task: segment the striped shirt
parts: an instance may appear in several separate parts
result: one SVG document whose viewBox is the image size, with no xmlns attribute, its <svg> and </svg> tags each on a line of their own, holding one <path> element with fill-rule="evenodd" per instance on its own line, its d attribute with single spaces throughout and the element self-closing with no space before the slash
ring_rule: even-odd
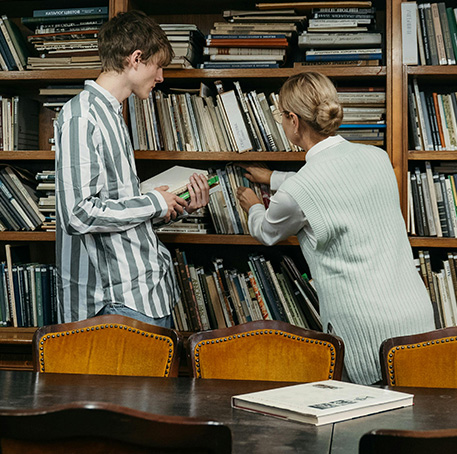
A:
<svg viewBox="0 0 457 454">
<path fill-rule="evenodd" d="M 64 106 L 55 125 L 56 157 L 56 199 L 57 221 L 56 245 L 57 287 L 59 306 L 59 322 L 77 321 L 93 316 L 106 304 L 116 302 L 155 318 L 169 315 L 179 296 L 170 253 L 158 239 L 153 230 L 151 219 L 163 217 L 167 212 L 167 203 L 157 190 L 141 195 L 135 164 L 133 150 L 127 128 L 122 115 L 122 106 L 114 96 L 93 81 L 86 81 L 84 90 Z"/>
</svg>

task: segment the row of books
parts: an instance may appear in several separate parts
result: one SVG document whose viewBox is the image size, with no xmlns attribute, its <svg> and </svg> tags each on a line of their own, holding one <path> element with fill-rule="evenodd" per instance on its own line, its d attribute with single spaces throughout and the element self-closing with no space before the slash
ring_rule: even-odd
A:
<svg viewBox="0 0 457 454">
<path fill-rule="evenodd" d="M 32 17 L 25 17 L 21 19 L 23 25 L 31 30 L 27 37 L 28 43 L 33 46 L 34 52 L 27 58 L 27 69 L 37 70 L 48 69 L 65 69 L 69 68 L 92 69 L 100 68 L 97 39 L 99 29 L 108 19 L 108 6 L 101 7 L 70 8 L 46 10 L 35 10 Z"/>
<path fill-rule="evenodd" d="M 0 68 L 4 71 L 13 71 L 17 70 L 22 71 L 26 68 L 29 51 L 24 37 L 18 26 L 5 15 L 1 15 L 0 20 Z"/>
<path fill-rule="evenodd" d="M 455 65 L 457 57 L 457 8 L 449 6 L 448 8 L 445 2 L 429 2 L 419 3 L 415 2 L 405 2 L 401 3 L 402 19 L 403 63 L 413 65 Z"/>
<path fill-rule="evenodd" d="M 453 326 L 457 326 L 457 281 L 456 266 L 457 254 L 454 252 L 447 252 L 445 260 L 442 260 L 439 266 L 440 269 L 433 269 L 429 250 L 418 250 L 418 259 L 415 259 L 417 268 L 424 282 L 431 299 L 434 311 L 435 323 L 437 329 Z"/>
<path fill-rule="evenodd" d="M 190 262 L 184 250 L 175 249 L 174 264 L 182 296 L 181 301 L 174 309 L 173 316 L 175 326 L 182 331 L 198 331 L 228 327 L 254 320 L 270 319 L 281 320 L 309 329 L 322 330 L 317 296 L 311 281 L 299 272 L 293 260 L 286 256 L 281 259 L 279 272 L 275 272 L 271 263 L 261 255 L 255 254 L 249 256 L 246 272 L 239 272 L 235 269 L 226 269 L 222 258 L 215 258 L 212 262 L 212 270 L 207 270 Z"/>
<path fill-rule="evenodd" d="M 35 230 L 41 225 L 45 218 L 39 209 L 37 204 L 38 200 L 36 193 L 36 185 L 33 176 L 29 174 L 26 170 L 15 168 L 8 166 L 0 166 L 0 231 L 11 230 L 15 231 L 26 230 Z"/>
<path fill-rule="evenodd" d="M 306 16 L 298 14 L 294 9 L 281 9 L 279 10 L 242 10 L 235 11 L 227 10 L 222 13 L 227 22 L 216 21 L 207 36 L 203 53 L 205 61 L 201 64 L 199 68 L 274 68 L 285 65 L 288 58 L 296 46 L 298 32 L 303 29 Z"/>
<path fill-rule="evenodd" d="M 456 213 L 457 197 L 456 183 L 457 173 L 457 166 L 452 161 L 443 162 L 432 168 L 430 161 L 425 161 L 424 168 L 417 167 L 408 173 L 408 209 L 407 226 L 411 235 L 438 237 L 448 237 L 453 238 L 457 237 L 457 217 Z"/>
<path fill-rule="evenodd" d="M 363 62 L 368 65 L 379 65 L 383 57 L 383 47 L 382 33 L 376 30 L 376 7 L 357 7 L 351 8 L 331 7 L 313 8 L 306 29 L 299 35 L 298 46 L 304 50 L 304 59 L 306 63 L 326 62 L 331 63 L 346 62 L 352 64 L 359 65 Z"/>
<path fill-rule="evenodd" d="M 270 103 L 263 92 L 258 93 L 254 90 L 247 93 L 243 92 L 239 82 L 233 81 L 234 89 L 226 90 L 220 85 L 218 94 L 213 96 L 206 85 L 199 93 L 173 93 L 167 94 L 159 90 L 152 92 L 147 100 L 139 100 L 135 95 L 131 95 L 128 100 L 132 135 L 134 148 L 142 150 L 217 151 L 233 151 L 242 152 L 250 150 L 255 151 L 297 151 L 297 147 L 291 144 L 286 137 L 283 128 L 274 119 L 274 112 L 277 108 L 277 96 L 274 92 L 269 97 Z"/>
<path fill-rule="evenodd" d="M 419 86 L 417 79 L 414 77 L 408 85 L 408 106 L 411 146 L 417 150 L 457 150 L 457 92 L 450 87 L 446 90 L 425 89 Z"/>
<path fill-rule="evenodd" d="M 39 112 L 40 106 L 38 102 L 29 97 L 21 96 L 0 96 L 0 151 L 28 150 L 39 150 Z"/>
<path fill-rule="evenodd" d="M 57 317 L 56 286 L 55 282 L 56 278 L 55 265 L 31 263 L 29 245 L 12 244 L 5 245 L 6 261 L 0 263 L 0 326 L 31 327 L 57 323 Z"/>
</svg>

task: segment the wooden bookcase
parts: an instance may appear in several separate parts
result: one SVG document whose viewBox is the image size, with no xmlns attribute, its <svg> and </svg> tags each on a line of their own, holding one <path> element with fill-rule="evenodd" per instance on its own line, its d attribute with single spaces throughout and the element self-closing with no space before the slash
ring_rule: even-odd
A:
<svg viewBox="0 0 457 454">
<path fill-rule="evenodd" d="M 384 65 L 375 67 L 352 67 L 310 66 L 299 68 L 224 70 L 165 70 L 163 87 L 198 87 L 200 80 L 211 85 L 216 79 L 228 84 L 234 80 L 240 81 L 243 90 L 262 88 L 266 92 L 277 91 L 288 76 L 300 71 L 319 71 L 327 75 L 338 85 L 354 86 L 361 85 L 379 85 L 385 87 L 387 95 L 387 123 L 385 149 L 392 161 L 396 173 L 403 204 L 405 200 L 406 174 L 408 154 L 404 132 L 406 118 L 403 99 L 405 78 L 401 62 L 400 0 L 373 0 L 373 5 L 382 12 L 384 27 Z M 96 6 L 109 5 L 111 16 L 129 9 L 141 9 L 161 23 L 196 23 L 203 33 L 207 33 L 216 20 L 221 21 L 223 9 L 255 9 L 256 0 L 176 0 L 172 2 L 153 0 L 100 0 Z M 135 155 L 140 176 L 148 176 L 178 161 L 197 167 L 205 168 L 233 161 L 253 161 L 266 162 L 271 168 L 288 169 L 298 169 L 304 161 L 304 153 L 284 152 L 253 153 L 185 152 L 136 151 Z M 163 234 L 159 236 L 172 251 L 175 247 L 189 249 L 190 255 L 201 256 L 217 248 L 217 253 L 236 263 L 253 248 L 264 251 L 257 241 L 246 235 L 220 235 Z M 99 71 L 87 70 L 48 70 L 42 71 L 0 72 L 0 91 L 38 93 L 38 88 L 57 83 L 81 83 L 86 79 L 95 79 Z M 47 140 L 52 137 L 51 113 L 42 108 L 40 122 L 40 150 L 32 151 L 0 152 L 0 162 L 29 168 L 34 171 L 53 167 L 54 155 Z M 54 233 L 38 232 L 0 232 L 0 260 L 4 260 L 4 245 L 9 242 L 29 242 L 32 247 L 32 259 L 51 263 L 54 259 Z M 1 328 L 0 333 L 0 368 L 16 367 L 14 355 L 27 367 L 28 358 L 22 357 L 24 345 L 30 344 L 32 329 L 24 332 L 15 328 Z M 1 3 L 0 12 L 18 21 L 21 16 L 31 15 L 34 9 L 55 8 L 55 3 L 49 0 L 43 1 L 6 0 Z M 267 257 L 284 250 L 296 257 L 302 257 L 296 238 L 289 238 L 277 247 L 264 250 Z M 93 1 L 81 0 L 61 0 L 58 7 L 83 6 L 93 6 Z M 11 348 L 11 344 L 16 345 L 17 351 Z M 2 356 L 3 351 L 9 351 L 8 355 Z"/>
<path fill-rule="evenodd" d="M 394 123 L 399 130 L 394 133 L 394 142 L 398 148 L 393 155 L 398 168 L 397 175 L 401 192 L 402 209 L 406 219 L 407 205 L 407 171 L 417 165 L 421 166 L 421 161 L 431 161 L 432 165 L 438 161 L 457 161 L 457 151 L 435 151 L 413 150 L 409 149 L 408 132 L 408 84 L 415 76 L 420 84 L 424 84 L 431 87 L 444 87 L 448 85 L 455 85 L 457 74 L 457 65 L 441 66 L 422 65 L 416 66 L 410 66 L 402 65 L 401 44 L 401 0 L 394 0 L 392 7 L 392 41 L 393 60 L 392 64 L 393 78 L 392 97 L 395 94 L 397 100 L 402 100 L 394 105 Z M 441 256 L 441 252 L 457 248 L 457 238 L 439 238 L 410 236 L 410 242 L 414 249 L 434 249 L 436 257 Z M 447 0 L 445 5 L 455 7 L 455 3 Z"/>
</svg>

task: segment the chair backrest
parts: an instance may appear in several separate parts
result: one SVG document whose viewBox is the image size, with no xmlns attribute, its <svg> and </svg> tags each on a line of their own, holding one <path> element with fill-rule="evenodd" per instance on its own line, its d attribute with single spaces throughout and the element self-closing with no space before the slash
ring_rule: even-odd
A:
<svg viewBox="0 0 457 454">
<path fill-rule="evenodd" d="M 421 431 L 399 430 L 384 430 L 377 430 L 364 434 L 360 440 L 359 447 L 359 454 L 407 454 L 412 453 L 416 454 L 445 453 L 455 452 L 457 444 L 457 429 L 427 430 Z"/>
<path fill-rule="evenodd" d="M 380 346 L 380 358 L 383 380 L 384 384 L 391 386 L 420 387 L 451 388 L 457 388 L 457 327 L 451 327 L 424 333 L 387 339 Z"/>
<path fill-rule="evenodd" d="M 255 321 L 232 327 L 196 333 L 189 337 L 187 346 L 189 359 L 194 377 L 203 378 L 305 382 L 333 379 L 341 380 L 344 354 L 344 343 L 339 337 L 319 332 L 304 329 L 279 321 Z"/>
<path fill-rule="evenodd" d="M 231 450 L 231 433 L 228 427 L 220 423 L 185 417 L 156 415 L 108 403 L 96 402 L 74 402 L 68 404 L 36 409 L 0 409 L 0 444 L 2 454 L 32 453 L 37 454 L 66 454 L 70 452 L 80 452 L 86 454 L 103 454 L 108 452 L 112 454 L 129 453 L 141 454 L 152 453 L 186 453 L 229 454 Z"/>
<path fill-rule="evenodd" d="M 127 317 L 119 315 L 103 315 L 76 322 L 44 326 L 36 331 L 33 341 L 33 354 L 34 370 L 39 372 L 85 374 L 153 376 L 165 377 L 170 376 L 177 376 L 182 342 L 181 337 L 176 331 L 152 325 Z"/>
</svg>

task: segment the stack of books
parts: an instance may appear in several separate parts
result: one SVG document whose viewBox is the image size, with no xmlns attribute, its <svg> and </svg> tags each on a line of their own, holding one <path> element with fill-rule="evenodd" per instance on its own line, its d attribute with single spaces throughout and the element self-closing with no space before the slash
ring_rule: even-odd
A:
<svg viewBox="0 0 457 454">
<path fill-rule="evenodd" d="M 4 71 L 12 71 L 16 70 L 23 71 L 26 67 L 27 63 L 27 59 L 30 53 L 27 42 L 19 28 L 16 24 L 5 15 L 0 16 L 0 68 Z"/>
<path fill-rule="evenodd" d="M 222 258 L 212 259 L 212 270 L 205 270 L 203 266 L 194 265 L 187 257 L 185 251 L 175 249 L 174 265 L 183 297 L 173 311 L 174 324 L 180 331 L 197 331 L 229 327 L 255 320 L 281 320 L 307 329 L 322 330 L 317 296 L 311 280 L 300 273 L 292 259 L 286 256 L 282 257 L 279 265 L 280 271 L 275 271 L 271 262 L 260 254 L 249 255 L 245 271 L 240 272 L 236 269 L 226 269 Z"/>
<path fill-rule="evenodd" d="M 39 103 L 32 99 L 21 95 L 19 96 L 0 96 L 0 150 L 6 151 L 27 150 L 39 150 Z"/>
<path fill-rule="evenodd" d="M 453 161 L 441 162 L 433 167 L 429 161 L 424 161 L 425 168 L 417 167 L 408 172 L 408 213 L 407 226 L 410 234 L 428 237 L 440 237 L 457 238 L 457 192 L 456 188 L 457 166 Z"/>
<path fill-rule="evenodd" d="M 160 24 L 160 26 L 165 32 L 174 52 L 175 56 L 171 62 L 167 67 L 169 69 L 179 69 L 196 68 L 201 61 L 204 39 L 204 35 L 195 24 Z"/>
<path fill-rule="evenodd" d="M 39 95 L 43 97 L 43 106 L 54 110 L 59 111 L 67 101 L 78 94 L 85 88 L 81 85 L 51 85 L 39 89 Z"/>
<path fill-rule="evenodd" d="M 41 226 L 42 229 L 48 231 L 55 231 L 56 227 L 56 209 L 55 202 L 56 204 L 55 191 L 55 170 L 44 170 L 37 173 L 35 178 L 38 181 L 37 190 L 40 194 L 38 202 L 39 211 L 42 213 L 45 218 Z"/>
<path fill-rule="evenodd" d="M 289 142 L 281 125 L 274 120 L 274 113 L 278 111 L 278 96 L 274 93 L 268 94 L 254 90 L 247 93 L 243 92 L 238 81 L 233 82 L 234 88 L 226 90 L 217 80 L 217 94 L 204 84 L 196 91 L 174 92 L 167 94 L 159 90 L 152 92 L 147 100 L 140 100 L 134 95 L 130 96 L 128 102 L 133 143 L 136 150 L 197 151 L 231 151 L 242 152 L 250 150 L 257 151 L 298 151 L 297 147 Z"/>
<path fill-rule="evenodd" d="M 437 271 L 433 269 L 430 257 L 430 251 L 426 250 L 417 250 L 418 258 L 415 260 L 418 271 L 422 278 L 429 293 L 434 311 L 436 329 L 457 325 L 457 262 L 457 254 L 454 252 L 447 252 L 445 260 L 441 262 L 442 268 Z"/>
<path fill-rule="evenodd" d="M 298 40 L 299 47 L 305 50 L 304 61 L 308 64 L 340 64 L 361 66 L 366 65 L 380 65 L 382 60 L 382 32 L 376 31 L 375 12 L 375 7 L 364 7 L 342 8 L 333 7 L 329 8 L 312 8 L 311 16 L 309 20 L 307 30 L 301 33 Z"/>
<path fill-rule="evenodd" d="M 206 46 L 203 50 L 205 61 L 200 67 L 205 68 L 272 68 L 284 65 L 288 51 L 297 42 L 297 35 L 302 29 L 306 16 L 296 14 L 295 10 L 260 11 L 256 10 L 240 11 L 227 10 L 222 13 L 227 22 L 215 22 L 206 40 Z"/>
<path fill-rule="evenodd" d="M 338 96 L 343 108 L 344 115 L 342 124 L 338 132 L 343 137 L 352 142 L 361 143 L 377 146 L 383 146 L 385 143 L 385 130 L 386 98 L 385 87 L 361 86 L 355 87 L 337 87 Z"/>
<path fill-rule="evenodd" d="M 420 65 L 455 65 L 457 58 L 457 8 L 451 6 L 447 6 L 445 2 L 426 2 L 418 4 L 415 2 L 404 2 L 401 4 L 402 12 L 402 30 L 403 60 L 404 64 Z"/>
<path fill-rule="evenodd" d="M 31 263 L 29 245 L 17 245 L 6 244 L 5 249 L 6 261 L 0 263 L 0 326 L 27 327 L 34 327 L 57 323 L 56 274 L 55 265 Z"/>
<path fill-rule="evenodd" d="M 39 57 L 30 56 L 27 61 L 27 69 L 65 69 L 69 68 L 96 69 L 100 68 L 100 60 L 98 54 L 97 38 L 99 29 L 108 19 L 108 7 L 89 7 L 43 10 L 35 10 L 32 17 L 22 17 L 22 24 L 29 28 L 33 32 L 27 38 L 29 43 L 31 43 Z"/>
<path fill-rule="evenodd" d="M 28 231 L 37 229 L 44 221 L 44 217 L 40 211 L 37 204 L 38 200 L 36 193 L 36 186 L 26 171 L 19 169 L 13 169 L 10 165 L 0 169 L 0 231 L 10 230 L 15 231 L 28 230 Z"/>
<path fill-rule="evenodd" d="M 457 150 L 457 98 L 455 90 L 450 87 L 446 90 L 432 90 L 425 87 L 419 86 L 417 79 L 414 77 L 408 85 L 408 91 L 410 138 L 411 147 L 417 150 L 436 151 L 447 150 Z"/>
</svg>

